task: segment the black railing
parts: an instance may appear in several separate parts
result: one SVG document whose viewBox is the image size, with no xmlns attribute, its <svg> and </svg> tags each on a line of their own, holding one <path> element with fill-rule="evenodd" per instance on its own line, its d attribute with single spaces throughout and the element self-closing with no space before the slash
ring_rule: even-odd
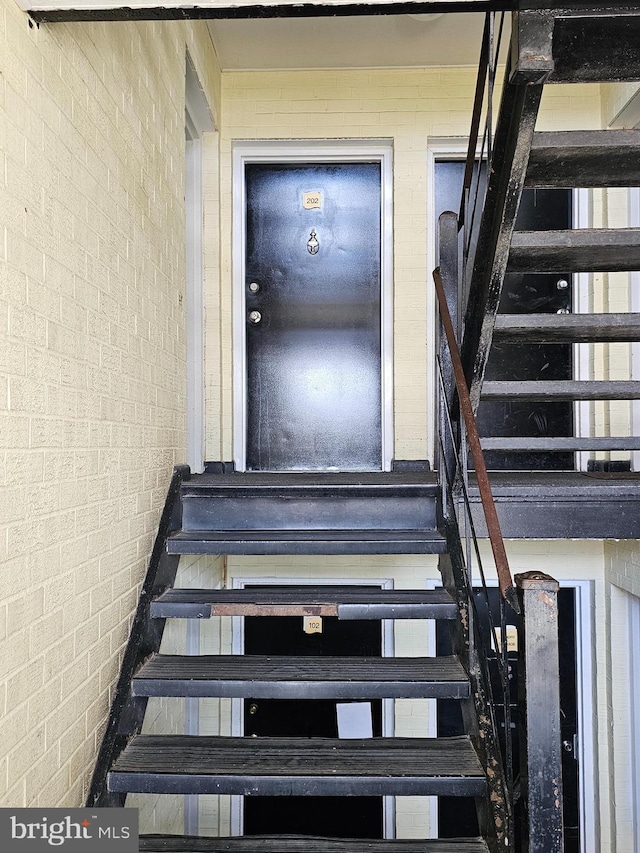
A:
<svg viewBox="0 0 640 853">
<path fill-rule="evenodd" d="M 471 730 L 482 761 L 488 771 L 489 802 L 479 810 L 480 829 L 503 850 L 513 851 L 515 847 L 514 804 L 514 764 L 511 737 L 511 710 L 513 701 L 509 655 L 507 607 L 519 612 L 519 606 L 487 474 L 449 309 L 441 272 L 438 268 L 434 273 L 441 323 L 441 337 L 437 363 L 440 392 L 439 465 L 441 491 L 444 496 L 442 511 L 449 554 L 443 573 L 444 584 L 457 599 L 462 618 L 461 637 L 455 650 L 468 656 L 475 716 L 478 722 Z M 497 621 L 481 549 L 475 526 L 468 486 L 466 448 L 471 447 L 500 591 Z M 482 597 L 489 628 L 488 644 L 478 607 L 478 594 Z M 452 216 L 455 229 L 455 214 L 445 214 L 444 231 Z M 502 727 L 505 734 L 501 745 L 499 733 Z M 474 581 L 474 568 L 479 578 Z"/>
<path fill-rule="evenodd" d="M 440 562 L 444 583 L 458 603 L 462 620 L 453 644 L 457 652 L 468 656 L 474 710 L 465 720 L 487 771 L 489 798 L 479 806 L 479 824 L 492 850 L 558 853 L 562 851 L 562 810 L 559 726 L 559 682 L 557 674 L 557 603 L 551 590 L 555 581 L 543 575 L 512 578 L 474 417 L 477 406 L 512 233 L 515 222 L 542 86 L 536 81 L 514 79 L 507 59 L 499 112 L 495 110 L 497 68 L 501 58 L 504 19 L 491 12 L 486 18 L 459 217 L 451 212 L 440 216 L 438 236 L 440 267 L 433 273 L 440 316 L 437 366 L 440 397 L 438 425 L 439 459 L 443 522 L 450 554 Z M 469 452 L 473 466 L 474 487 L 479 491 L 500 594 L 496 603 L 476 529 L 469 483 Z M 546 708 L 541 724 L 527 707 L 527 692 L 544 692 Z M 520 749 L 512 745 L 512 708 L 519 707 Z M 510 652 L 510 625 L 518 624 L 521 634 L 516 650 Z M 519 699 L 513 677 L 516 663 L 521 684 Z M 549 609 L 544 624 L 540 624 L 540 602 Z M 548 659 L 539 650 L 545 647 Z"/>
</svg>

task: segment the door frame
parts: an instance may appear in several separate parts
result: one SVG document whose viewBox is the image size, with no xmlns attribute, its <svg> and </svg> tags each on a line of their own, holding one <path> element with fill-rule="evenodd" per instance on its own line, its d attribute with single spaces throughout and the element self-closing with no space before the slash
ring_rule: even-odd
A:
<svg viewBox="0 0 640 853">
<path fill-rule="evenodd" d="M 307 140 L 275 141 L 264 140 L 236 142 L 233 147 L 233 254 L 232 271 L 233 293 L 233 454 L 236 470 L 246 471 L 247 400 L 245 255 L 246 235 L 246 198 L 244 177 L 246 164 L 316 164 L 372 162 L 380 163 L 381 171 L 381 440 L 381 455 L 382 471 L 390 471 L 394 454 L 393 415 L 393 206 L 392 202 L 393 180 L 393 140 L 383 139 L 363 140 Z"/>
<path fill-rule="evenodd" d="M 344 578 L 288 577 L 233 576 L 231 580 L 230 589 L 241 589 L 253 585 L 268 586 L 272 585 L 283 586 L 368 586 L 392 590 L 395 582 L 390 578 Z M 231 795 L 230 815 L 231 836 L 240 836 L 243 832 L 243 813 L 244 799 L 242 795 Z M 386 840 L 395 838 L 395 796 L 383 796 L 383 836 Z M 244 699 L 231 699 L 231 736 L 240 737 L 244 735 Z M 381 620 L 382 641 L 381 646 L 382 657 L 395 657 L 394 628 L 394 620 Z M 244 617 L 234 616 L 232 620 L 232 655 L 244 655 Z M 394 737 L 394 699 L 382 699 L 382 737 Z"/>
</svg>

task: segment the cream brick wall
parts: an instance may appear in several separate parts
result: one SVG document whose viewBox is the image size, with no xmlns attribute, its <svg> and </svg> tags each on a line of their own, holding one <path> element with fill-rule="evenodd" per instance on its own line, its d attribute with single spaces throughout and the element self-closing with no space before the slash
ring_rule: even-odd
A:
<svg viewBox="0 0 640 853">
<path fill-rule="evenodd" d="M 189 49 L 212 104 L 218 99 L 219 75 L 205 24 L 79 24 L 32 27 L 13 0 L 0 0 L 0 555 L 2 595 L 0 599 L 0 744 L 0 805 L 81 805 L 104 727 L 120 660 L 172 467 L 185 456 L 184 196 L 184 113 L 185 51 Z"/>
</svg>

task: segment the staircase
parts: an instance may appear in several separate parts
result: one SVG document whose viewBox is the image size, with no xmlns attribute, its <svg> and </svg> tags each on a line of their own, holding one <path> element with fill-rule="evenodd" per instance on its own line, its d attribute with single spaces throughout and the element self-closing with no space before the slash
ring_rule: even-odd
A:
<svg viewBox="0 0 640 853">
<path fill-rule="evenodd" d="M 127 793 L 227 794 L 249 796 L 452 796 L 476 798 L 483 839 L 367 840 L 286 836 L 221 838 L 173 836 L 143 836 L 141 851 L 311 851 L 403 851 L 409 853 L 474 853 L 513 849 L 513 828 L 495 722 L 491 714 L 486 659 L 476 645 L 469 588 L 450 486 L 426 470 L 400 470 L 387 474 L 239 474 L 220 462 L 198 477 L 181 467 L 174 472 L 87 803 L 93 806 L 123 806 Z M 497 315 L 506 272 L 637 270 L 640 265 L 640 229 L 515 233 L 514 228 L 522 187 L 608 187 L 640 184 L 639 131 L 535 133 L 535 122 L 544 83 L 639 78 L 640 14 L 605 3 L 587 10 L 575 2 L 570 9 L 523 11 L 515 15 L 509 82 L 505 85 L 479 230 L 461 280 L 470 284 L 461 354 L 474 407 L 483 399 L 639 399 L 640 383 L 631 381 L 519 383 L 483 381 L 492 341 L 603 342 L 638 340 L 640 325 L 633 315 Z M 315 699 L 448 698 L 462 702 L 468 734 L 447 739 L 379 737 L 364 739 L 226 737 L 140 734 L 148 697 L 311 698 Z M 343 620 L 446 620 L 452 627 L 454 655 L 443 658 L 304 658 L 273 656 L 170 656 L 159 653 L 165 619 L 215 619 L 225 616 L 333 616 Z M 316 586 L 268 590 L 176 589 L 174 585 L 180 555 L 308 555 L 438 554 L 445 591 L 370 589 L 336 591 Z M 483 445 L 497 450 L 603 448 L 601 438 L 486 438 Z M 451 245 L 441 244 L 441 264 L 450 295 L 458 293 L 457 232 Z M 529 815 L 534 841 L 528 849 L 542 853 L 561 850 L 561 832 L 546 830 Z M 638 448 L 637 438 L 607 438 L 607 449 Z M 453 443 L 443 443 L 443 456 L 455 457 Z M 477 140 L 472 136 L 469 154 L 473 165 Z"/>
<path fill-rule="evenodd" d="M 485 375 L 493 344 L 567 344 L 628 343 L 640 341 L 640 316 L 633 313 L 563 314 L 506 314 L 498 312 L 506 274 L 552 273 L 564 278 L 567 273 L 614 273 L 640 270 L 640 228 L 581 228 L 577 230 L 516 231 L 515 222 L 523 189 L 602 189 L 640 186 L 640 130 L 623 130 L 535 132 L 535 125 L 544 84 L 638 80 L 640 75 L 640 17 L 636 8 L 610 3 L 595 5 L 576 3 L 572 7 L 522 12 L 515 16 L 509 82 L 505 87 L 495 134 L 495 149 L 486 201 L 479 227 L 478 250 L 465 258 L 471 282 L 462 347 L 465 370 L 475 408 L 482 401 L 503 402 L 604 401 L 640 399 L 640 382 L 632 379 L 595 379 L 573 378 L 551 381 L 485 381 Z M 640 448 L 639 435 L 547 435 L 543 428 L 538 435 L 483 436 L 482 450 L 512 453 L 586 451 L 631 451 Z"/>
<path fill-rule="evenodd" d="M 158 652 L 165 619 L 214 619 L 224 616 L 332 616 L 342 620 L 458 620 L 458 604 L 447 591 L 311 586 L 264 589 L 177 589 L 173 586 L 179 554 L 233 554 L 442 553 L 447 545 L 436 525 L 438 491 L 434 475 L 429 472 L 322 476 L 214 473 L 193 476 L 183 467 L 175 472 L 123 668 L 123 673 L 88 802 L 92 805 L 123 805 L 127 793 L 231 794 L 249 796 L 454 796 L 486 798 L 486 773 L 470 736 L 435 738 L 376 737 L 371 739 L 229 737 L 139 734 L 146 703 L 150 697 L 367 700 L 406 698 L 446 698 L 469 702 L 471 681 L 460 657 L 300 657 L 256 655 L 176 656 Z M 139 849 L 146 851 L 382 851 L 413 853 L 480 853 L 489 849 L 482 838 L 416 841 L 286 837 L 197 838 L 182 836 L 142 836 Z"/>
</svg>

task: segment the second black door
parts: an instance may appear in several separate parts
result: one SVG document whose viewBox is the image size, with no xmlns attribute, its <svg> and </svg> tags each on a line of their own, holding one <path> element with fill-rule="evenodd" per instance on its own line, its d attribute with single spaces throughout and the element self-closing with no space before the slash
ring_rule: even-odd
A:
<svg viewBox="0 0 640 853">
<path fill-rule="evenodd" d="M 355 838 L 383 838 L 383 801 L 381 797 L 287 797 L 244 797 L 244 835 L 293 834 Z M 380 656 L 382 651 L 381 623 L 377 621 L 346 621 L 326 616 L 322 621 L 322 633 L 304 633 L 302 617 L 246 617 L 245 621 L 245 654 L 313 656 Z M 244 703 L 245 736 L 286 737 L 338 737 L 336 700 L 266 700 L 249 698 Z M 371 704 L 374 737 L 382 734 L 382 702 L 376 699 Z"/>
</svg>

